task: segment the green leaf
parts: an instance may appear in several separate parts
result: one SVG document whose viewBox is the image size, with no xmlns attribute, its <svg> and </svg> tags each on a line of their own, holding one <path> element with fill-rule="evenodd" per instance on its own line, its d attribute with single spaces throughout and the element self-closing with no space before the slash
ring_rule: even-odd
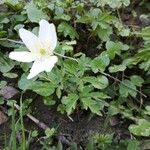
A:
<svg viewBox="0 0 150 150">
<path fill-rule="evenodd" d="M 108 85 L 108 81 L 107 77 L 103 76 L 101 76 L 95 77 L 92 76 L 88 77 L 84 77 L 83 80 L 84 82 L 88 82 L 92 84 L 95 88 L 99 89 L 103 89 L 107 87 Z"/>
<path fill-rule="evenodd" d="M 73 39 L 77 38 L 78 40 L 79 36 L 78 34 L 73 27 L 66 22 L 61 22 L 63 23 L 59 24 L 58 28 L 58 32 L 63 33 L 65 37 L 70 36 L 71 39 Z"/>
<path fill-rule="evenodd" d="M 136 140 L 130 140 L 127 147 L 127 150 L 141 150 L 140 145 L 140 143 Z"/>
<path fill-rule="evenodd" d="M 45 105 L 49 105 L 50 106 L 55 104 L 57 102 L 53 100 L 53 97 L 49 96 L 48 97 L 44 97 L 43 100 Z"/>
<path fill-rule="evenodd" d="M 136 86 L 137 86 L 141 87 L 144 82 L 144 81 L 141 77 L 137 75 L 134 75 L 130 77 L 131 82 Z"/>
<path fill-rule="evenodd" d="M 107 52 L 110 58 L 113 59 L 115 58 L 115 55 L 120 55 L 121 54 L 121 50 L 128 50 L 129 49 L 128 45 L 126 45 L 120 42 L 107 41 L 106 44 L 106 46 Z"/>
<path fill-rule="evenodd" d="M 28 80 L 26 75 L 24 74 L 23 73 L 19 81 L 18 82 L 18 86 L 21 90 L 26 91 L 24 90 L 30 89 L 30 88 L 34 81 L 32 80 Z"/>
<path fill-rule="evenodd" d="M 140 136 L 144 136 L 149 137 L 150 135 L 150 122 L 144 119 L 139 119 L 136 125 L 130 125 L 129 127 L 129 131 L 135 135 Z"/>
<path fill-rule="evenodd" d="M 35 130 L 33 132 L 32 130 L 31 136 L 34 138 L 38 136 L 38 132 L 39 131 Z"/>
<path fill-rule="evenodd" d="M 57 146 L 56 150 L 63 150 L 63 147 L 61 142 L 59 140 Z"/>
<path fill-rule="evenodd" d="M 109 37 L 112 33 L 112 28 L 110 27 L 106 28 L 108 29 L 103 29 L 100 27 L 98 27 L 95 31 L 100 39 L 103 41 L 108 41 L 109 39 Z"/>
<path fill-rule="evenodd" d="M 119 32 L 119 33 L 122 37 L 126 37 L 130 35 L 130 29 L 128 28 L 122 28 Z"/>
<path fill-rule="evenodd" d="M 0 105 L 4 104 L 4 100 L 3 97 L 0 97 Z"/>
<path fill-rule="evenodd" d="M 105 68 L 109 65 L 110 61 L 108 54 L 106 52 L 102 52 L 98 57 L 94 58 L 91 62 L 91 67 L 93 72 L 96 73 L 100 70 L 101 71 L 105 71 Z"/>
<path fill-rule="evenodd" d="M 18 1 L 20 0 L 4 0 L 4 2 L 7 6 L 16 11 L 20 10 L 21 8 L 22 10 L 22 4 Z"/>
<path fill-rule="evenodd" d="M 72 93 L 72 94 L 67 95 L 69 96 L 64 96 L 62 99 L 62 103 L 65 104 L 66 108 L 66 111 L 69 116 L 76 107 L 76 105 L 78 98 L 79 98 L 77 94 Z"/>
<path fill-rule="evenodd" d="M 0 52 L 0 72 L 5 73 L 6 73 L 12 69 L 14 67 L 15 63 L 11 60 L 5 56 L 5 55 Z"/>
<path fill-rule="evenodd" d="M 124 71 L 126 68 L 126 66 L 122 65 L 114 65 L 109 67 L 109 72 L 113 73 L 121 71 Z"/>
<path fill-rule="evenodd" d="M 135 91 L 136 89 L 136 87 L 131 81 L 127 80 L 123 80 L 120 85 L 119 92 L 122 97 L 128 97 L 130 94 L 132 97 L 136 97 L 137 92 Z"/>
<path fill-rule="evenodd" d="M 49 129 L 51 128 L 47 128 L 45 131 L 46 138 L 47 136 L 48 138 L 53 136 L 55 132 L 55 129 L 53 128 Z"/>
<path fill-rule="evenodd" d="M 100 107 L 96 101 L 91 99 L 92 98 L 89 97 L 85 98 L 81 98 L 81 100 L 83 104 L 83 108 L 87 110 L 89 108 L 91 111 L 92 112 L 98 115 L 102 115 L 100 111 Z"/>
<path fill-rule="evenodd" d="M 52 95 L 55 91 L 56 85 L 51 83 L 52 82 L 45 82 L 35 81 L 31 84 L 30 89 L 32 90 L 38 94 L 42 96 L 48 96 Z"/>
<path fill-rule="evenodd" d="M 78 69 L 78 65 L 77 62 L 71 60 L 67 60 L 63 62 L 64 67 L 66 72 L 68 72 L 75 75 L 76 74 Z"/>
<path fill-rule="evenodd" d="M 67 149 L 68 150 L 78 150 L 77 145 L 75 142 L 72 146 Z"/>
<path fill-rule="evenodd" d="M 2 80 L 1 82 L 0 80 L 0 89 L 4 88 L 7 84 L 7 82 Z"/>
<path fill-rule="evenodd" d="M 30 3 L 27 5 L 26 6 L 27 15 L 30 21 L 33 22 L 40 23 L 38 22 L 42 19 L 48 20 L 50 18 L 46 15 L 48 14 L 46 14 L 41 10 L 37 8 L 35 4 L 31 2 L 32 3 Z"/>
<path fill-rule="evenodd" d="M 150 105 L 146 106 L 145 109 L 144 114 L 149 115 L 150 117 Z"/>
<path fill-rule="evenodd" d="M 11 72 L 7 73 L 3 73 L 3 77 L 4 76 L 8 78 L 17 78 L 19 76 L 15 73 L 9 73 Z"/>
</svg>

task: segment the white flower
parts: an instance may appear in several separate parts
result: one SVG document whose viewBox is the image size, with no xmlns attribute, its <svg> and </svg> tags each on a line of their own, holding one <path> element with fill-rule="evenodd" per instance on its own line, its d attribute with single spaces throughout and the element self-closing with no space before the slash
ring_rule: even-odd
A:
<svg viewBox="0 0 150 150">
<path fill-rule="evenodd" d="M 30 71 L 30 73 L 27 78 L 27 79 L 31 79 L 32 78 L 39 74 L 39 73 L 44 71 L 49 72 L 51 71 L 55 64 L 58 60 L 57 56 L 55 56 L 54 57 L 53 52 L 57 44 L 57 37 L 55 28 L 54 24 L 50 24 L 45 20 L 41 20 L 39 23 L 40 26 L 39 31 L 39 35 L 38 37 L 31 32 L 24 29 L 23 28 L 19 30 L 19 34 L 22 40 L 26 46 L 29 50 L 30 51 L 12 52 L 9 54 L 9 58 L 22 62 L 30 62 L 34 61 L 34 62 Z"/>
</svg>

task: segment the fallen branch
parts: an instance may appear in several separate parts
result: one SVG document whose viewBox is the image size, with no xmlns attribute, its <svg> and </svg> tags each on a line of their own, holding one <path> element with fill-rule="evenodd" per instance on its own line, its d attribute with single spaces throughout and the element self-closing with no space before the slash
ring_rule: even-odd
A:
<svg viewBox="0 0 150 150">
<path fill-rule="evenodd" d="M 48 128 L 49 128 L 46 124 L 40 121 L 36 118 L 30 114 L 25 115 L 36 124 L 36 125 L 45 130 Z M 15 108 L 18 110 L 20 110 L 20 106 L 16 104 L 14 104 Z"/>
</svg>

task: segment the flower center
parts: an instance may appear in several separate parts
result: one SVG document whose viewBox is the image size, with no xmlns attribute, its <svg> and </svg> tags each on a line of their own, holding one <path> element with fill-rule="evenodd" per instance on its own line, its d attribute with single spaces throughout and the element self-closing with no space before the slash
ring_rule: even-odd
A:
<svg viewBox="0 0 150 150">
<path fill-rule="evenodd" d="M 43 48 L 41 48 L 40 51 L 40 53 L 42 56 L 46 54 L 46 50 Z"/>
</svg>

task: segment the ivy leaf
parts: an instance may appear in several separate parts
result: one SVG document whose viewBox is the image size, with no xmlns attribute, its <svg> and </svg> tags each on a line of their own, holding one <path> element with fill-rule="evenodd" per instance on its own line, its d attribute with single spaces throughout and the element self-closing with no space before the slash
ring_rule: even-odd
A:
<svg viewBox="0 0 150 150">
<path fill-rule="evenodd" d="M 137 86 L 141 87 L 144 82 L 144 81 L 141 77 L 137 75 L 134 75 L 130 77 L 131 82 L 136 86 Z"/>
<path fill-rule="evenodd" d="M 122 97 L 128 97 L 130 94 L 132 97 L 136 97 L 137 92 L 135 91 L 136 89 L 136 87 L 131 81 L 127 80 L 123 80 L 120 85 L 119 92 Z"/>
<path fill-rule="evenodd" d="M 40 23 L 38 22 L 42 19 L 48 20 L 50 18 L 46 15 L 48 14 L 45 14 L 42 10 L 38 9 L 34 3 L 30 3 L 27 5 L 26 6 L 27 15 L 30 21 L 33 22 Z"/>
<path fill-rule="evenodd" d="M 63 33 L 65 37 L 70 36 L 70 37 L 72 40 L 76 38 L 77 38 L 78 40 L 79 36 L 78 34 L 72 26 L 65 22 L 61 22 L 63 23 L 59 24 L 58 28 L 58 32 Z"/>
<path fill-rule="evenodd" d="M 129 131 L 135 135 L 140 136 L 144 136 L 149 137 L 150 135 L 150 122 L 144 119 L 139 119 L 137 123 L 137 125 L 130 125 L 129 127 Z"/>
<path fill-rule="evenodd" d="M 109 72 L 113 73 L 121 71 L 123 71 L 127 68 L 126 67 L 125 65 L 114 65 L 109 67 Z"/>
<path fill-rule="evenodd" d="M 72 93 L 67 96 L 64 96 L 62 99 L 62 103 L 65 104 L 66 108 L 66 111 L 69 116 L 76 107 L 76 105 L 78 98 L 79 98 L 77 94 Z"/>
<path fill-rule="evenodd" d="M 96 73 L 100 70 L 100 71 L 104 71 L 107 66 L 109 65 L 110 61 L 108 54 L 106 52 L 102 52 L 98 57 L 94 58 L 91 62 L 91 67 L 93 72 Z"/>
</svg>

